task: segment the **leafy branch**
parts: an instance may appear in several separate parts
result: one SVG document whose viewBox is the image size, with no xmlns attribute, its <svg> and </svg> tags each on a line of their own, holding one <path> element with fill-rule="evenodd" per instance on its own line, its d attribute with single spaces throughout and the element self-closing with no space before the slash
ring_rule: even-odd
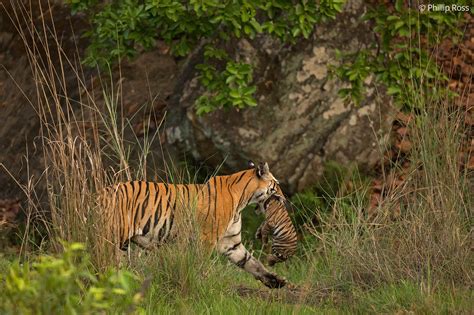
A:
<svg viewBox="0 0 474 315">
<path fill-rule="evenodd" d="M 407 102 L 416 91 L 426 91 L 425 95 L 435 99 L 448 92 L 444 87 L 448 78 L 438 66 L 430 52 L 430 47 L 438 44 L 444 39 L 450 37 L 454 39 L 461 35 L 459 24 L 462 20 L 462 12 L 421 12 L 416 8 L 406 6 L 402 0 L 397 0 L 393 8 L 382 5 L 375 7 L 363 16 L 363 20 L 373 23 L 373 28 L 378 40 L 372 47 L 353 53 L 338 53 L 338 57 L 341 62 L 339 66 L 333 67 L 333 71 L 339 79 L 349 83 L 349 87 L 339 90 L 340 97 L 351 100 L 358 104 L 362 100 L 365 94 L 364 82 L 370 74 L 374 73 L 377 80 L 387 86 L 387 92 L 400 107 L 409 109 L 418 105 Z M 456 4 L 462 4 L 460 0 Z"/>
<path fill-rule="evenodd" d="M 220 41 L 228 42 L 233 39 L 248 38 L 252 39 L 259 34 L 266 34 L 277 38 L 285 42 L 292 42 L 299 37 L 309 38 L 316 24 L 335 18 L 337 13 L 342 11 L 345 0 L 321 0 L 317 1 L 301 0 L 172 0 L 119 0 L 104 3 L 96 0 L 67 0 L 73 12 L 84 12 L 89 20 L 92 27 L 85 35 L 91 40 L 86 52 L 85 65 L 103 67 L 114 63 L 123 58 L 129 58 L 144 50 L 153 48 L 157 40 L 165 41 L 175 56 L 186 56 L 204 39 L 216 39 Z M 257 105 L 254 95 L 256 88 L 253 84 L 253 70 L 251 65 L 232 60 L 225 52 L 206 47 L 205 64 L 199 65 L 200 81 L 207 90 L 196 102 L 197 112 L 203 114 L 221 108 L 243 108 Z"/>
</svg>

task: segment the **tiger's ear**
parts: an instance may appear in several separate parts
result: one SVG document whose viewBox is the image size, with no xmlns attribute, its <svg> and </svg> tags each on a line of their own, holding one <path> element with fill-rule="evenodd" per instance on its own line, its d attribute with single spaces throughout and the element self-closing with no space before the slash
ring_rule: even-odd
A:
<svg viewBox="0 0 474 315">
<path fill-rule="evenodd" d="M 257 168 L 257 176 L 260 177 L 261 177 L 270 173 L 268 163 L 266 162 L 264 163 L 260 163 L 258 167 Z"/>
<path fill-rule="evenodd" d="M 255 168 L 255 163 L 251 160 L 248 161 L 248 166 L 251 168 Z"/>
</svg>

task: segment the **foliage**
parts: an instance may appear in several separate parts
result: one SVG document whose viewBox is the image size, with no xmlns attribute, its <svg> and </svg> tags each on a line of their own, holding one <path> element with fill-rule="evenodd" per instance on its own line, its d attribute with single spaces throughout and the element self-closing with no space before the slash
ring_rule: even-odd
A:
<svg viewBox="0 0 474 315">
<path fill-rule="evenodd" d="M 7 272 L 1 276 L 0 287 L 2 294 L 0 298 L 0 305 L 6 314 L 58 314 L 65 313 L 69 314 L 107 312 L 123 312 L 133 310 L 141 300 L 141 295 L 135 292 L 138 280 L 136 276 L 127 271 L 116 271 L 110 270 L 98 276 L 91 272 L 89 259 L 85 251 L 85 246 L 79 243 L 64 243 L 64 251 L 60 257 L 46 256 L 39 256 L 35 262 L 22 264 L 18 262 L 12 263 Z"/>
<path fill-rule="evenodd" d="M 198 66 L 201 83 L 208 91 L 196 101 L 198 115 L 220 108 L 257 106 L 253 95 L 257 88 L 253 85 L 252 66 L 248 63 L 232 60 L 224 50 L 214 49 L 219 42 L 230 42 L 244 37 L 252 39 L 259 34 L 268 34 L 288 43 L 301 36 L 308 38 L 316 24 L 333 18 L 341 11 L 345 0 L 322 0 L 318 1 L 296 0 L 251 1 L 245 0 L 190 0 L 186 1 L 170 0 L 121 0 L 104 3 L 93 0 L 68 0 L 73 12 L 86 12 L 92 27 L 86 34 L 91 40 L 84 63 L 93 66 L 104 66 L 126 57 L 132 57 L 139 51 L 152 48 L 157 40 L 163 40 L 169 45 L 173 54 L 177 56 L 187 56 L 204 39 L 204 63 Z"/>
<path fill-rule="evenodd" d="M 342 211 L 349 222 L 355 216 L 354 205 L 360 205 L 364 206 L 368 203 L 368 199 L 366 195 L 367 187 L 367 178 L 362 177 L 358 170 L 354 168 L 345 167 L 334 161 L 328 161 L 325 165 L 324 171 L 320 181 L 318 184 L 292 196 L 291 201 L 295 209 L 293 216 L 298 228 L 306 224 L 318 224 L 327 217 L 333 215 L 333 211 L 335 207 L 339 207 L 345 211 Z"/>
<path fill-rule="evenodd" d="M 239 109 L 249 106 L 254 108 L 257 104 L 253 96 L 256 90 L 256 86 L 251 85 L 253 78 L 251 65 L 245 63 L 228 60 L 225 71 L 218 72 L 216 68 L 209 64 L 201 64 L 196 67 L 201 71 L 201 76 L 200 80 L 203 86 L 207 88 L 207 93 L 199 97 L 196 102 L 197 110 L 197 114 L 202 114 L 211 112 L 215 109 L 221 107 L 226 108 L 233 106 Z"/>
<path fill-rule="evenodd" d="M 413 104 L 407 102 L 413 93 L 423 91 L 432 97 L 441 97 L 448 92 L 444 88 L 447 77 L 437 65 L 430 51 L 432 46 L 440 43 L 444 39 L 450 37 L 454 39 L 462 34 L 459 24 L 462 20 L 463 11 L 428 11 L 420 12 L 418 7 L 414 8 L 404 5 L 404 0 L 397 0 L 393 8 L 383 5 L 376 6 L 366 13 L 362 19 L 373 24 L 373 30 L 377 37 L 373 47 L 355 52 L 346 53 L 338 52 L 338 57 L 343 63 L 333 68 L 337 77 L 349 83 L 350 87 L 339 90 L 340 96 L 358 103 L 364 98 L 364 82 L 371 74 L 375 74 L 376 79 L 387 86 L 387 93 L 392 96 L 397 104 L 406 109 L 413 108 Z M 455 1 L 455 5 L 467 7 L 468 1 Z M 443 5 L 450 6 L 450 1 L 442 1 Z"/>
</svg>

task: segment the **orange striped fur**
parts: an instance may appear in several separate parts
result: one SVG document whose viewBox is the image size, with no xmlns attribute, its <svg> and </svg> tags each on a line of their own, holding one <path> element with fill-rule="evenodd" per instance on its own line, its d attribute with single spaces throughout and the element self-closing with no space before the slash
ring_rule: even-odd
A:
<svg viewBox="0 0 474 315">
<path fill-rule="evenodd" d="M 241 242 L 241 210 L 250 203 L 262 203 L 279 189 L 277 181 L 270 172 L 266 162 L 250 169 L 230 175 L 212 177 L 206 184 L 172 184 L 141 181 L 134 181 L 121 183 L 105 188 L 99 197 L 99 203 L 105 214 L 107 227 L 120 248 L 125 249 L 131 241 L 147 249 L 155 247 L 161 243 L 176 236 L 185 219 L 185 214 L 194 213 L 199 229 L 200 238 L 211 248 L 215 248 L 240 267 L 251 273 L 259 280 L 269 287 L 280 287 L 285 285 L 286 281 L 274 274 L 267 271 L 245 248 Z"/>
</svg>

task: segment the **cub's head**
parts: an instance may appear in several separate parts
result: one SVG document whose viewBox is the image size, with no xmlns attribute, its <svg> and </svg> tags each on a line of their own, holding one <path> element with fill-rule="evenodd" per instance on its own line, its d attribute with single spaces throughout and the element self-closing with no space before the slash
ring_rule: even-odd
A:
<svg viewBox="0 0 474 315">
<path fill-rule="evenodd" d="M 277 180 L 277 185 L 275 188 L 276 191 L 272 194 L 266 199 L 262 202 L 258 202 L 255 208 L 255 212 L 257 215 L 260 214 L 267 215 L 267 210 L 269 207 L 270 203 L 275 203 L 277 202 L 283 204 L 289 209 L 289 205 L 287 200 Z M 273 208 L 275 208 L 274 205 Z"/>
<path fill-rule="evenodd" d="M 279 183 L 270 171 L 267 163 L 261 163 L 257 165 L 250 161 L 249 166 L 254 169 L 252 171 L 254 186 L 253 193 L 249 201 L 249 204 L 256 203 L 262 203 L 275 193 L 280 190 Z"/>
</svg>

